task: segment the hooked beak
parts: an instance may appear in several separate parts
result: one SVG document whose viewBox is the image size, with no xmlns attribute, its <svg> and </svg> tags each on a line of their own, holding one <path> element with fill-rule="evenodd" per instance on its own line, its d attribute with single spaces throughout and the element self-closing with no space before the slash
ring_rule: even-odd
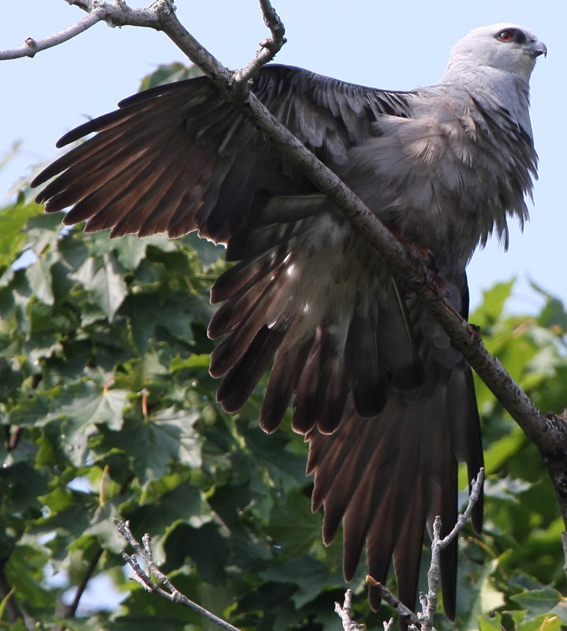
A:
<svg viewBox="0 0 567 631">
<path fill-rule="evenodd" d="M 542 55 L 547 56 L 547 48 L 544 43 L 540 41 L 535 37 L 529 44 L 528 48 L 530 55 L 536 58 Z"/>
</svg>

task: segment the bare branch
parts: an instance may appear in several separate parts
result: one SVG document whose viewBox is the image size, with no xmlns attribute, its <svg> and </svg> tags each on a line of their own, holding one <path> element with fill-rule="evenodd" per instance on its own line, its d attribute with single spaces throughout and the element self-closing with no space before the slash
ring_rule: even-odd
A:
<svg viewBox="0 0 567 631">
<path fill-rule="evenodd" d="M 103 553 L 103 548 L 99 546 L 90 561 L 75 594 L 72 602 L 66 609 L 65 614 L 65 618 L 70 618 L 75 615 L 81 598 L 89 582 Z"/>
<path fill-rule="evenodd" d="M 271 32 L 271 37 L 260 42 L 260 49 L 253 59 L 243 68 L 235 72 L 234 79 L 234 85 L 243 85 L 249 81 L 260 67 L 272 60 L 286 42 L 284 25 L 271 4 L 269 0 L 259 0 L 262 10 L 265 24 Z"/>
<path fill-rule="evenodd" d="M 393 618 L 391 618 L 387 621 L 384 621 L 383 624 L 384 631 L 394 631 L 394 624 L 395 622 Z"/>
<path fill-rule="evenodd" d="M 96 9 L 71 26 L 58 33 L 49 36 L 40 40 L 28 37 L 22 46 L 14 49 L 0 50 L 0 60 L 8 60 L 25 57 L 34 57 L 36 53 L 58 45 L 69 40 L 82 33 L 95 24 L 104 19 L 105 15 L 104 11 L 100 9 Z"/>
<path fill-rule="evenodd" d="M 418 628 L 420 627 L 420 622 L 417 615 L 403 603 L 385 586 L 371 576 L 366 576 L 366 583 L 377 588 L 380 592 L 380 598 L 386 602 L 400 614 L 408 623 L 413 625 Z"/>
<path fill-rule="evenodd" d="M 135 573 L 129 576 L 148 591 L 157 594 L 174 603 L 190 609 L 227 631 L 240 631 L 239 629 L 191 600 L 177 590 L 166 575 L 158 568 L 153 559 L 153 553 L 151 549 L 151 538 L 147 533 L 143 537 L 143 545 L 138 542 L 130 531 L 129 522 L 113 521 L 120 535 L 126 539 L 143 560 L 146 566 L 145 570 L 139 563 L 136 556 L 122 552 L 122 557 L 130 566 Z M 159 581 L 160 585 L 152 580 L 152 575 Z"/>
<path fill-rule="evenodd" d="M 441 520 L 439 516 L 435 517 L 433 525 L 433 538 L 431 546 L 431 563 L 427 574 L 428 594 L 420 594 L 420 603 L 423 610 L 418 614 L 419 628 L 423 631 L 433 631 L 433 621 L 437 608 L 437 588 L 440 577 L 440 552 L 449 545 L 458 535 L 471 515 L 473 508 L 479 499 L 484 480 L 484 469 L 481 468 L 476 478 L 472 483 L 467 507 L 463 513 L 458 515 L 457 520 L 452 530 L 442 539 L 441 534 Z"/>
<path fill-rule="evenodd" d="M 482 490 L 485 477 L 485 469 L 481 468 L 477 476 L 472 482 L 467 506 L 464 512 L 458 515 L 456 523 L 452 530 L 444 538 L 440 538 L 441 526 L 440 518 L 436 518 L 434 522 L 434 540 L 433 544 L 441 550 L 447 547 L 457 536 L 469 519 L 475 505 L 478 501 Z M 436 530 L 436 523 L 437 525 L 437 533 Z"/>
<path fill-rule="evenodd" d="M 344 631 L 362 631 L 366 628 L 364 624 L 360 624 L 352 620 L 350 616 L 352 605 L 352 591 L 350 588 L 345 592 L 344 603 L 342 607 L 339 602 L 335 602 L 335 611 L 340 617 Z"/>
</svg>

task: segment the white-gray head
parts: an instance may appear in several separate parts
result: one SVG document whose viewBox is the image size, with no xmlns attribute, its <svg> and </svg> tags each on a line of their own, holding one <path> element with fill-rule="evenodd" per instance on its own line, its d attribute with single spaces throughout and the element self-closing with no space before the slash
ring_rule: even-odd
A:
<svg viewBox="0 0 567 631">
<path fill-rule="evenodd" d="M 502 71 L 508 72 L 524 82 L 528 81 L 538 56 L 547 54 L 547 48 L 531 31 L 518 25 L 507 23 L 500 23 L 475 29 L 459 41 L 453 48 L 450 61 L 447 70 L 447 75 L 453 74 L 460 71 L 469 71 L 475 68 L 487 67 Z"/>
</svg>

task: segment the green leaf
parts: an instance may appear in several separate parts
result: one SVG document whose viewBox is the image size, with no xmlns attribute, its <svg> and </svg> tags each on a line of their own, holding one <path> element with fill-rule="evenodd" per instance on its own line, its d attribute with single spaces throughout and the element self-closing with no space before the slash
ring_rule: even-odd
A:
<svg viewBox="0 0 567 631">
<path fill-rule="evenodd" d="M 48 561 L 48 554 L 37 545 L 21 544 L 14 549 L 6 565 L 6 574 L 9 582 L 15 590 L 17 599 L 24 601 L 29 614 L 41 617 L 41 613 L 53 612 L 56 602 L 56 594 L 43 586 L 43 573 L 45 565 Z"/>
<path fill-rule="evenodd" d="M 502 622 L 502 617 L 500 613 L 496 612 L 489 615 L 485 614 L 479 617 L 479 631 L 502 631 L 503 627 Z"/>
<path fill-rule="evenodd" d="M 190 246 L 197 254 L 202 264 L 205 271 L 209 270 L 213 263 L 217 262 L 223 254 L 225 250 L 225 246 L 216 244 L 206 239 L 198 237 L 196 232 L 193 232 L 183 237 L 183 243 Z"/>
<path fill-rule="evenodd" d="M 29 219 L 43 212 L 42 207 L 36 204 L 27 204 L 20 203 L 0 209 L 0 269 L 8 267 L 12 265 L 20 254 L 22 249 L 28 238 L 24 230 Z"/>
<path fill-rule="evenodd" d="M 550 587 L 537 590 L 526 590 L 518 594 L 511 597 L 511 599 L 519 604 L 522 608 L 526 610 L 526 620 L 532 620 L 542 615 L 546 614 L 558 604 L 562 599 L 561 594 L 556 590 Z"/>
<path fill-rule="evenodd" d="M 516 279 L 515 278 L 505 283 L 498 283 L 493 287 L 483 292 L 483 299 L 482 303 L 470 317 L 470 321 L 481 327 L 481 332 L 484 333 L 483 329 L 491 325 L 501 317 L 506 302 L 511 295 Z"/>
<path fill-rule="evenodd" d="M 297 609 L 316 598 L 324 587 L 331 585 L 344 587 L 344 580 L 339 572 L 330 575 L 328 567 L 324 564 L 308 557 L 298 557 L 280 565 L 274 565 L 262 573 L 263 577 L 274 582 L 289 582 L 297 585 L 297 590 L 292 597 Z"/>
<path fill-rule="evenodd" d="M 188 67 L 180 63 L 172 63 L 170 64 L 160 65 L 153 73 L 142 80 L 139 91 L 141 92 L 150 88 L 165 84 L 201 76 L 203 73 L 198 66 L 192 65 Z"/>
<path fill-rule="evenodd" d="M 118 240 L 113 242 L 115 255 L 120 264 L 127 270 L 135 270 L 146 255 L 147 240 L 138 238 L 132 235 L 128 235 Z"/>
<path fill-rule="evenodd" d="M 559 631 L 565 628 L 562 622 L 558 617 L 550 615 L 542 615 L 538 616 L 532 620 L 527 620 L 516 626 L 517 631 Z"/>
<path fill-rule="evenodd" d="M 114 316 L 128 294 L 127 287 L 123 277 L 123 270 L 112 252 L 103 253 L 102 260 L 89 257 L 73 277 L 82 284 L 89 293 L 94 301 L 112 321 Z"/>
<path fill-rule="evenodd" d="M 4 509 L 10 512 L 23 512 L 35 506 L 36 510 L 39 506 L 36 502 L 36 498 L 47 491 L 47 479 L 44 473 L 35 469 L 32 463 L 21 461 L 8 466 L 0 467 L 0 485 L 4 499 Z"/>
<path fill-rule="evenodd" d="M 157 536 L 166 532 L 172 528 L 172 524 L 184 519 L 196 528 L 211 519 L 211 512 L 206 505 L 200 492 L 186 480 L 187 476 L 176 473 L 167 475 L 156 481 L 149 482 L 144 489 L 143 497 L 131 507 L 126 505 L 122 510 L 124 517 L 130 521 L 135 531 L 142 534 L 147 532 Z"/>
<path fill-rule="evenodd" d="M 189 413 L 172 408 L 158 412 L 151 420 L 125 419 L 123 427 L 118 431 L 113 431 L 104 426 L 99 426 L 103 439 L 98 449 L 105 451 L 111 448 L 121 449 L 133 459 L 133 468 L 136 474 L 144 484 L 146 480 L 159 478 L 167 472 L 172 461 L 182 461 L 191 466 L 199 467 L 201 462 L 200 440 L 193 427 L 199 416 L 196 412 Z"/>
<path fill-rule="evenodd" d="M 183 561 L 187 557 L 196 564 L 201 580 L 216 585 L 224 579 L 228 554 L 228 546 L 224 537 L 220 534 L 218 525 L 210 522 L 198 528 L 194 528 L 186 524 L 181 523 L 175 526 L 165 539 L 164 548 L 167 555 L 167 561 L 165 567 L 171 569 L 180 565 Z"/>
<path fill-rule="evenodd" d="M 284 498 L 277 501 L 270 515 L 270 523 L 267 528 L 268 533 L 287 556 L 298 556 L 307 552 L 315 545 L 319 544 L 321 536 L 321 513 L 312 513 L 308 499 L 297 487 Z"/>
<path fill-rule="evenodd" d="M 122 314 L 128 316 L 132 330 L 135 346 L 142 354 L 148 350 L 149 342 L 159 336 L 159 328 L 162 327 L 171 335 L 188 344 L 194 340 L 191 325 L 195 318 L 193 307 L 195 303 L 192 297 L 188 296 L 183 299 L 179 297 L 173 297 L 163 301 L 158 294 L 139 294 L 128 296 L 121 310 Z"/>
<path fill-rule="evenodd" d="M 496 609 L 504 604 L 504 599 L 502 593 L 496 588 L 492 579 L 492 575 L 498 567 L 498 560 L 493 560 L 488 563 L 486 563 L 478 575 L 475 586 L 473 598 L 468 604 L 464 620 L 463 628 L 468 629 L 476 629 L 478 625 L 478 619 L 481 614 Z"/>
<path fill-rule="evenodd" d="M 32 290 L 36 297 L 44 303 L 50 305 L 54 305 L 54 297 L 52 285 L 51 264 L 47 261 L 40 259 L 27 267 L 26 274 Z"/>
<path fill-rule="evenodd" d="M 560 299 L 554 296 L 532 281 L 531 285 L 535 291 L 545 298 L 546 302 L 544 307 L 541 312 L 538 319 L 539 324 L 543 327 L 551 329 L 559 328 L 561 332 L 567 331 L 567 312 L 565 307 Z"/>
<path fill-rule="evenodd" d="M 12 425 L 23 425 L 36 423 L 38 419 L 44 418 L 47 414 L 49 410 L 49 401 L 42 395 L 23 399 L 16 405 L 12 407 L 8 415 L 8 422 Z"/>
</svg>

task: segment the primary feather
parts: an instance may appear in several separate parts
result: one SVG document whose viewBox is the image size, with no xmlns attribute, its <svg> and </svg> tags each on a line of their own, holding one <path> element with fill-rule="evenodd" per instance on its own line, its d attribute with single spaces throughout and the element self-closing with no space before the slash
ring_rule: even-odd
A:
<svg viewBox="0 0 567 631">
<path fill-rule="evenodd" d="M 224 337 L 212 355 L 211 374 L 223 378 L 216 397 L 226 410 L 235 411 L 242 405 L 273 360 L 259 422 L 266 431 L 275 431 L 291 403 L 293 428 L 305 434 L 310 446 L 308 471 L 315 474 L 313 509 L 324 508 L 323 538 L 327 544 L 344 523 L 344 576 L 352 578 L 366 543 L 369 573 L 383 582 L 392 562 L 403 602 L 414 605 L 424 527 L 441 514 L 445 531 L 452 527 L 456 516 L 457 464 L 465 461 L 472 479 L 484 461 L 471 370 L 425 307 L 396 283 L 387 264 L 332 204 L 232 106 L 223 101 L 208 78 L 200 78 L 156 88 L 124 100 L 116 112 L 88 122 L 61 139 L 63 145 L 96 131 L 96 135 L 60 158 L 34 180 L 36 186 L 57 175 L 37 196 L 49 212 L 72 206 L 63 222 L 87 221 L 87 230 L 111 229 L 111 236 L 165 232 L 175 237 L 197 228 L 202 236 L 227 244 L 227 258 L 238 262 L 213 286 L 212 301 L 223 303 L 208 327 L 211 337 Z M 408 92 L 390 92 L 348 84 L 295 68 L 273 65 L 260 70 L 254 80 L 253 93 L 312 151 L 335 171 L 400 238 L 431 250 L 455 309 L 467 316 L 468 300 L 465 268 L 474 250 L 494 232 L 507 241 L 507 217 L 528 218 L 524 197 L 530 192 L 537 162 L 529 117 L 529 78 L 536 59 L 546 48 L 530 31 L 509 23 L 474 30 L 454 47 L 446 73 L 437 85 Z M 442 563 L 444 606 L 449 617 L 455 614 L 456 543 L 444 552 Z M 474 511 L 474 528 L 481 530 L 482 503 Z M 370 603 L 377 608 L 380 597 L 371 590 Z"/>
</svg>

